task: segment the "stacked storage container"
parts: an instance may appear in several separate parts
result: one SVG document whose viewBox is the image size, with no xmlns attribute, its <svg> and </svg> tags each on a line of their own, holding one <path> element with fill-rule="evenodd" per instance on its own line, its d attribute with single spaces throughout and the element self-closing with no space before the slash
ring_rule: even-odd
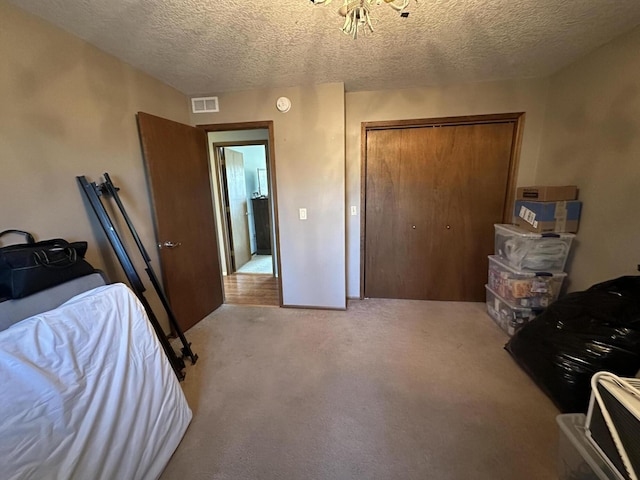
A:
<svg viewBox="0 0 640 480">
<path fill-rule="evenodd" d="M 567 274 L 563 272 L 573 239 L 575 235 L 571 233 L 533 233 L 512 225 L 495 224 L 495 255 L 489 256 L 489 266 L 488 283 L 486 287 L 486 301 L 488 313 L 500 327 L 511 336 L 522 325 L 535 317 L 552 302 L 557 299 Z"/>
</svg>

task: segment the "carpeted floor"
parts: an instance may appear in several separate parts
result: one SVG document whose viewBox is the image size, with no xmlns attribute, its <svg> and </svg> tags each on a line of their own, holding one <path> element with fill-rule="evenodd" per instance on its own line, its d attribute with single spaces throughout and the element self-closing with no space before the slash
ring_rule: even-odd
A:
<svg viewBox="0 0 640 480">
<path fill-rule="evenodd" d="M 218 480 L 269 479 L 501 479 L 540 480 L 556 478 L 557 431 L 555 417 L 559 412 L 502 349 L 507 337 L 486 314 L 484 304 L 371 299 L 350 302 L 347 312 L 225 305 L 186 333 L 200 359 L 196 366 L 188 366 L 183 388 L 195 416 L 182 442 L 161 479 Z"/>
</svg>

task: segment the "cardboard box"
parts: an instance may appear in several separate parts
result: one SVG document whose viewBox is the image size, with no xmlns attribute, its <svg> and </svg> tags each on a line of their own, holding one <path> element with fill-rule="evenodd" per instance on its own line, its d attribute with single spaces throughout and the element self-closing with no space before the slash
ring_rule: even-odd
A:
<svg viewBox="0 0 640 480">
<path fill-rule="evenodd" d="M 548 233 L 552 232 L 561 233 L 576 233 L 578 229 L 581 210 L 582 202 L 576 201 L 539 202 L 533 201 L 518 200 L 515 202 L 514 217 L 514 222 L 518 227 L 532 232 L 541 233 Z"/>
<path fill-rule="evenodd" d="M 530 186 L 517 188 L 516 195 L 516 200 L 543 201 L 577 200 L 578 190 L 577 186 L 571 185 L 566 186 Z"/>
</svg>

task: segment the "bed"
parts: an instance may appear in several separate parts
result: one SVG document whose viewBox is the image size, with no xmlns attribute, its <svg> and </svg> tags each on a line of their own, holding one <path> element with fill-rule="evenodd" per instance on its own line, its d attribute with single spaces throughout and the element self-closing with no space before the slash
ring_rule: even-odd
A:
<svg viewBox="0 0 640 480">
<path fill-rule="evenodd" d="M 153 479 L 159 477 L 190 423 L 192 415 L 178 381 L 149 323 L 143 308 L 133 293 L 123 284 L 104 285 L 103 281 L 91 275 L 72 285 L 62 285 L 63 293 L 45 291 L 19 301 L 0 302 L 0 340 L 0 479 Z M 14 323 L 16 318 L 53 305 L 54 308 Z M 71 298 L 58 307 L 60 295 L 67 298 L 72 294 Z"/>
</svg>

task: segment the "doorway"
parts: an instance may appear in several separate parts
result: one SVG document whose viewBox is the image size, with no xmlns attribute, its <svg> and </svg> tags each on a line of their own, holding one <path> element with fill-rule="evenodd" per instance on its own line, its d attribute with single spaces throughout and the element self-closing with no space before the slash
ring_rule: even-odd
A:
<svg viewBox="0 0 640 480">
<path fill-rule="evenodd" d="M 230 304 L 270 305 L 277 306 L 281 305 L 279 268 L 277 242 L 277 226 L 275 202 L 274 167 L 268 129 L 240 129 L 211 131 L 210 127 L 222 128 L 226 125 L 207 126 L 211 163 L 213 200 L 216 213 L 224 291 L 224 302 Z"/>
<path fill-rule="evenodd" d="M 484 301 L 488 266 L 487 256 L 493 252 L 494 224 L 510 220 L 523 113 L 494 115 L 394 122 L 371 122 L 363 124 L 363 201 L 361 269 L 361 295 L 365 297 L 460 301 Z"/>
</svg>

